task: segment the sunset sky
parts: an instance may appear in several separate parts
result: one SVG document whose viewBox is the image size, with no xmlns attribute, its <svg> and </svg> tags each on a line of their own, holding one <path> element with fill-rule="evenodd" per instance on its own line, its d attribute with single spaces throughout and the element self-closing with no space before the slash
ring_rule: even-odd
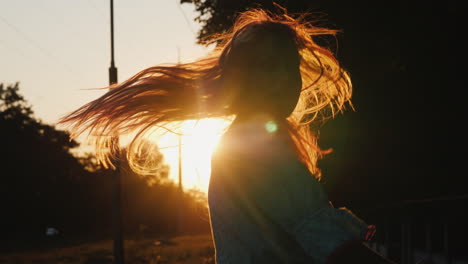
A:
<svg viewBox="0 0 468 264">
<path fill-rule="evenodd" d="M 0 73 L 0 83 L 9 84 L 20 82 L 20 91 L 32 106 L 36 117 L 49 124 L 55 124 L 62 115 L 101 95 L 105 91 L 91 91 L 82 89 L 106 87 L 109 79 L 108 70 L 111 58 L 110 39 L 110 1 L 96 0 L 73 1 L 69 0 L 44 0 L 38 1 L 28 0 L 12 1 L 0 0 Z M 188 4 L 181 5 L 178 0 L 136 0 L 130 1 L 114 0 L 114 49 L 115 64 L 118 70 L 118 82 L 123 81 L 144 68 L 161 63 L 192 60 L 203 55 L 211 49 L 196 44 L 196 33 L 201 26 L 193 21 L 196 14 L 192 5 Z M 186 158 L 188 164 L 184 166 L 186 186 L 206 189 L 209 150 L 201 156 L 189 147 L 189 142 L 200 142 L 210 139 L 206 144 L 213 145 L 215 136 L 197 132 L 204 135 L 194 139 L 194 135 L 183 140 L 188 142 L 183 150 L 193 156 Z M 170 177 L 177 178 L 177 155 L 174 148 L 166 151 L 166 160 L 172 168 Z M 192 159 L 196 156 L 205 161 L 194 164 Z M 215 125 L 209 122 L 210 126 L 223 127 L 222 122 Z"/>
</svg>

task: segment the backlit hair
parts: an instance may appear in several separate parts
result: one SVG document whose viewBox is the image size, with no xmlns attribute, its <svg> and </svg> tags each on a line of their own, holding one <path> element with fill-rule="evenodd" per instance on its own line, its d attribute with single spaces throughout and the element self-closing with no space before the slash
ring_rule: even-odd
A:
<svg viewBox="0 0 468 264">
<path fill-rule="evenodd" d="M 116 148 L 115 135 L 132 134 L 131 150 L 126 152 L 132 168 L 145 169 L 133 163 L 132 153 L 137 153 L 141 161 L 141 148 L 140 143 L 145 136 L 156 128 L 163 129 L 171 122 L 196 119 L 235 116 L 231 98 L 225 95 L 230 93 L 224 90 L 220 80 L 223 72 L 223 58 L 228 57 L 235 38 L 251 24 L 278 23 L 289 27 L 294 34 L 292 38 L 299 51 L 302 88 L 298 103 L 292 114 L 287 119 L 290 135 L 294 142 L 300 160 L 305 163 L 315 177 L 320 178 L 321 174 L 316 161 L 325 153 L 317 145 L 317 126 L 344 109 L 347 102 L 352 108 L 351 101 L 352 87 L 349 75 L 341 66 L 330 49 L 319 45 L 314 41 L 315 37 L 325 35 L 335 36 L 339 31 L 313 25 L 309 18 L 309 14 L 291 15 L 284 9 L 277 14 L 260 9 L 251 9 L 239 14 L 232 28 L 227 32 L 213 36 L 210 43 L 216 43 L 214 50 L 204 57 L 193 62 L 173 64 L 162 64 L 144 69 L 127 80 L 104 88 L 110 91 L 63 117 L 58 124 L 67 124 L 73 139 L 87 131 L 93 137 L 98 159 L 107 167 L 112 167 L 112 156 L 115 151 L 108 151 Z"/>
</svg>

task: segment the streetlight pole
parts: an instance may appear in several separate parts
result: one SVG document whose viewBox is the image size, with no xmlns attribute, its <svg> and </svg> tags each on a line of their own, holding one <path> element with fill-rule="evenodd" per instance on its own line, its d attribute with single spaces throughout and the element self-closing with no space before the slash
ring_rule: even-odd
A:
<svg viewBox="0 0 468 264">
<path fill-rule="evenodd" d="M 180 191 L 184 190 L 183 189 L 182 180 L 182 135 L 179 135 L 178 138 L 178 150 L 179 154 L 178 165 L 178 186 Z"/>
<path fill-rule="evenodd" d="M 121 201 L 121 183 L 119 157 L 114 161 L 115 169 L 113 175 L 113 223 L 114 241 L 113 245 L 114 261 L 115 264 L 124 264 L 123 236 L 122 231 L 122 224 Z M 117 83 L 117 69 L 114 62 L 114 34 L 113 11 L 113 0 L 110 0 L 110 18 L 111 40 L 111 64 L 109 68 L 109 85 Z M 113 137 L 113 144 L 119 144 L 119 139 L 118 135 Z"/>
<path fill-rule="evenodd" d="M 111 43 L 111 64 L 109 70 L 109 84 L 112 84 L 117 83 L 117 68 L 115 67 L 114 58 L 114 34 L 113 15 L 113 0 L 110 0 L 110 15 Z"/>
<path fill-rule="evenodd" d="M 184 202 L 183 195 L 183 186 L 182 165 L 182 143 L 183 131 L 181 130 L 179 135 L 178 136 L 178 169 L 178 209 L 177 222 L 176 231 L 179 236 L 182 233 L 183 219 Z M 180 48 L 178 47 L 177 46 L 178 62 L 180 65 Z"/>
<path fill-rule="evenodd" d="M 177 234 L 179 235 L 182 233 L 183 217 L 184 202 L 183 197 L 183 187 L 182 178 L 183 180 L 182 173 L 182 134 L 179 134 L 178 139 L 179 140 L 178 145 L 179 158 L 178 163 L 178 201 L 178 205 L 177 226 Z"/>
</svg>

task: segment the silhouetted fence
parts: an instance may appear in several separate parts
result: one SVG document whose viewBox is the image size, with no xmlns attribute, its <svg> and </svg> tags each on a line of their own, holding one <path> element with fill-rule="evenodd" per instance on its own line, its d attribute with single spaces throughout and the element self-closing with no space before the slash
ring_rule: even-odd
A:
<svg viewBox="0 0 468 264">
<path fill-rule="evenodd" d="M 467 239 L 468 233 L 468 195 L 454 197 L 408 201 L 376 208 L 368 210 L 366 218 L 377 226 L 377 233 L 369 245 L 382 254 L 401 264 L 427 264 L 431 263 L 436 264 L 440 263 L 449 264 L 468 263 L 468 243 Z"/>
</svg>

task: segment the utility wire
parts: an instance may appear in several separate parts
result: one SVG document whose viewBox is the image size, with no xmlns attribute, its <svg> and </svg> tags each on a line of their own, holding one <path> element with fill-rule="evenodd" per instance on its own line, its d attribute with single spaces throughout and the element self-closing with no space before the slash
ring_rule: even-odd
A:
<svg viewBox="0 0 468 264">
<path fill-rule="evenodd" d="M 181 4 L 176 4 L 178 8 L 181 12 L 185 20 L 186 24 L 189 29 L 194 35 L 195 36 L 196 36 L 196 32 L 193 29 L 190 23 L 191 23 L 191 22 L 186 15 L 184 11 L 181 7 Z"/>
<path fill-rule="evenodd" d="M 42 52 L 42 54 L 51 59 L 55 61 L 59 64 L 69 73 L 70 73 L 75 79 L 77 75 L 73 71 L 69 65 L 65 64 L 58 59 L 55 55 L 51 53 L 40 45 L 34 40 L 25 33 L 12 24 L 7 20 L 4 17 L 0 16 L 0 20 L 14 31 L 31 45 L 33 46 Z"/>
<path fill-rule="evenodd" d="M 44 5 L 44 1 L 38 1 L 43 12 L 41 12 L 43 17 L 47 17 L 48 19 L 52 19 L 55 25 L 60 25 L 63 29 L 61 34 L 66 34 L 71 38 L 66 40 L 68 40 L 68 41 L 72 40 L 72 36 L 81 36 L 80 32 L 77 32 L 75 28 L 74 27 L 75 25 L 71 26 L 64 23 L 67 20 L 63 13 L 57 14 L 60 12 L 50 12 L 51 8 L 47 6 Z M 73 32 L 70 30 L 73 29 Z"/>
</svg>

